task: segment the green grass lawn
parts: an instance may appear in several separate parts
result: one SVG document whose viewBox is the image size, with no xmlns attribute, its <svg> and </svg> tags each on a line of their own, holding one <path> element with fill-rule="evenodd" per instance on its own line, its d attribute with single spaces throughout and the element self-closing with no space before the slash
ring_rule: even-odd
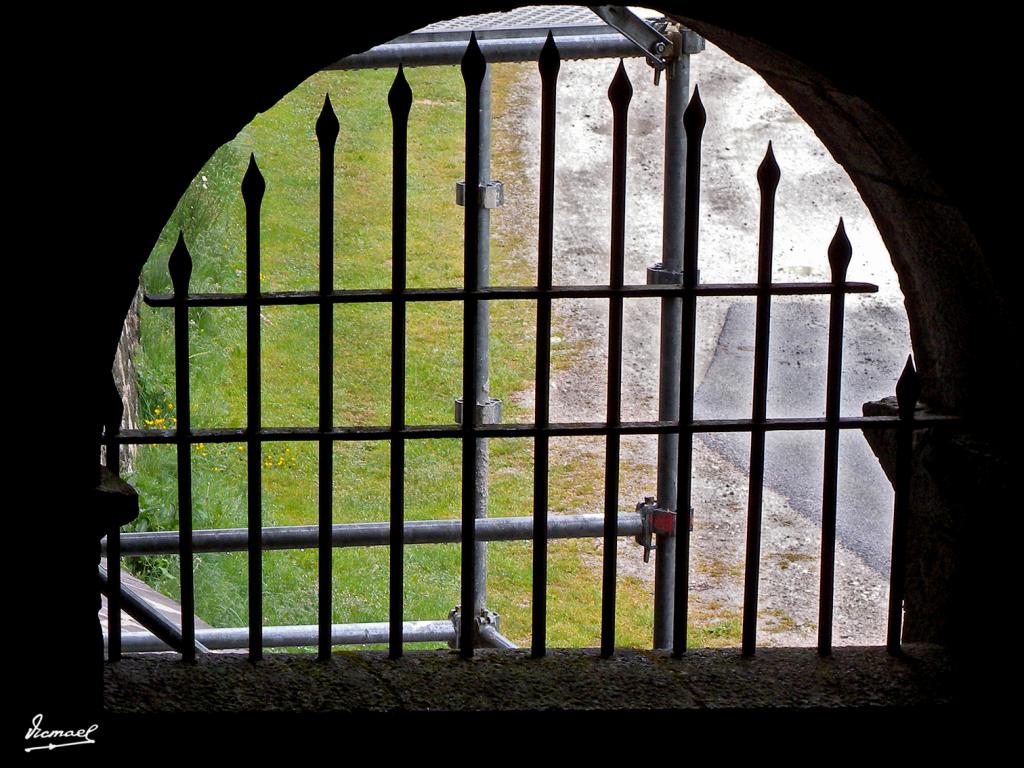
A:
<svg viewBox="0 0 1024 768">
<path fill-rule="evenodd" d="M 335 285 L 340 289 L 390 286 L 390 119 L 386 98 L 394 71 L 320 73 L 299 87 L 215 153 L 184 196 L 143 271 L 147 292 L 171 292 L 166 260 L 181 228 L 194 260 L 192 292 L 244 290 L 244 211 L 238 187 L 252 152 L 268 184 L 263 204 L 261 282 L 263 291 L 318 288 L 318 146 L 313 127 L 328 92 L 341 124 L 337 145 L 335 204 Z M 462 285 L 462 209 L 455 207 L 453 186 L 463 169 L 464 88 L 457 68 L 421 68 L 407 72 L 414 96 L 410 127 L 408 283 L 412 288 Z M 269 306 L 262 311 L 262 403 L 264 426 L 311 426 L 317 423 L 318 373 L 317 308 Z M 367 304 L 335 307 L 335 425 L 369 425 L 389 422 L 390 306 Z M 244 308 L 191 309 L 192 419 L 193 427 L 243 427 L 246 417 Z M 461 304 L 416 302 L 408 307 L 407 418 L 409 424 L 452 423 L 453 397 L 461 392 Z M 548 639 L 552 646 L 596 646 L 600 638 L 600 573 L 595 564 L 593 539 L 551 542 Z M 317 446 L 311 443 L 266 443 L 263 450 L 264 525 L 315 524 L 317 517 Z M 193 455 L 195 529 L 246 526 L 245 446 L 196 445 Z M 386 442 L 335 444 L 334 522 L 387 521 L 389 457 Z M 503 399 L 505 421 L 531 420 L 508 396 L 531 387 L 534 374 L 534 302 L 492 302 L 492 394 Z M 405 480 L 408 520 L 458 518 L 460 446 L 457 440 L 409 441 Z M 387 620 L 389 552 L 379 548 L 334 550 L 334 622 Z M 139 369 L 142 415 L 150 429 L 172 428 L 175 416 L 171 311 L 142 308 Z M 316 550 L 264 552 L 265 624 L 314 624 L 317 618 Z M 459 545 L 406 546 L 405 618 L 440 619 L 459 601 Z M 502 615 L 502 630 L 516 643 L 530 644 L 531 542 L 490 544 L 488 606 Z M 246 552 L 195 557 L 196 614 L 214 626 L 244 626 L 247 613 Z M 490 515 L 529 515 L 532 509 L 532 440 L 491 440 Z M 132 482 L 139 489 L 142 513 L 132 530 L 176 527 L 176 473 L 173 447 L 142 447 Z M 563 453 L 552 458 L 551 497 L 554 512 L 600 512 L 602 469 L 598 457 Z M 617 606 L 619 645 L 647 647 L 650 643 L 653 599 L 648 586 L 623 576 Z M 177 557 L 125 562 L 165 593 L 178 597 Z M 492 246 L 492 273 L 504 282 L 533 283 L 534 271 L 509 253 L 523 242 Z M 495 110 L 500 114 L 513 74 L 499 65 L 495 72 Z M 495 164 L 514 174 L 517 159 L 496 157 Z M 564 353 L 555 365 L 572 364 Z"/>
</svg>

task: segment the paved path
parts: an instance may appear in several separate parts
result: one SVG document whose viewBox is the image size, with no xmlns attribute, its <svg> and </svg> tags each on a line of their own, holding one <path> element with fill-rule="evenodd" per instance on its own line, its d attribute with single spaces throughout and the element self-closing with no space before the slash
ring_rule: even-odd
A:
<svg viewBox="0 0 1024 768">
<path fill-rule="evenodd" d="M 691 83 L 698 85 L 709 117 L 703 140 L 700 245 L 701 280 L 705 282 L 748 282 L 755 279 L 758 217 L 756 171 L 770 139 L 783 174 L 777 198 L 773 279 L 780 282 L 829 280 L 827 249 L 841 216 L 854 249 L 848 279 L 879 284 L 878 294 L 847 296 L 842 414 L 860 416 L 862 403 L 891 395 L 910 348 L 903 298 L 887 251 L 854 185 L 799 116 L 752 71 L 711 46 L 691 58 Z M 606 278 L 610 116 L 605 93 L 615 62 L 565 62 L 560 75 L 559 162 L 556 226 L 557 282 L 600 282 Z M 635 92 L 630 108 L 631 137 L 627 211 L 627 282 L 644 282 L 644 268 L 660 254 L 664 89 L 651 85 L 650 71 L 642 61 L 626 61 Z M 696 415 L 706 418 L 749 417 L 753 361 L 754 299 L 703 298 L 698 306 Z M 823 416 L 827 338 L 827 298 L 776 298 L 773 307 L 769 416 Z M 876 571 L 887 574 L 891 533 L 892 489 L 861 434 L 852 432 L 841 437 L 838 533 L 840 540 Z M 820 520 L 823 434 L 788 433 L 769 436 L 765 483 L 816 526 Z M 653 418 L 656 411 L 658 335 L 656 303 L 635 301 L 625 303 L 623 406 L 625 418 Z M 566 401 L 566 410 L 579 418 L 603 419 L 603 379 L 590 375 L 594 382 L 576 381 L 553 395 L 553 408 Z M 607 310 L 602 302 L 590 302 L 571 317 L 571 325 L 593 345 L 587 369 L 603 371 Z M 745 435 L 708 435 L 706 444 L 746 472 L 750 438 Z M 523 144 L 526 163 L 535 162 L 528 148 L 537 145 L 533 136 Z"/>
<path fill-rule="evenodd" d="M 826 303 L 781 303 L 774 307 L 772 325 L 773 339 L 769 373 L 769 417 L 821 417 L 824 413 L 828 310 Z M 877 570 L 887 572 L 891 546 L 892 488 L 861 433 L 849 430 L 841 435 L 837 534 L 840 540 Z M 696 418 L 749 417 L 754 341 L 754 307 L 750 302 L 733 304 L 729 309 L 710 365 L 695 398 Z M 872 305 L 848 310 L 842 403 L 844 415 L 859 414 L 861 404 L 890 394 L 891 382 L 900 372 L 893 344 L 870 330 L 875 326 L 899 325 L 894 308 L 884 305 Z M 813 521 L 820 521 L 823 466 L 823 433 L 785 432 L 768 435 L 766 445 L 765 484 L 785 496 L 793 508 Z M 723 433 L 702 436 L 705 443 L 747 472 L 749 468 L 749 436 Z"/>
</svg>

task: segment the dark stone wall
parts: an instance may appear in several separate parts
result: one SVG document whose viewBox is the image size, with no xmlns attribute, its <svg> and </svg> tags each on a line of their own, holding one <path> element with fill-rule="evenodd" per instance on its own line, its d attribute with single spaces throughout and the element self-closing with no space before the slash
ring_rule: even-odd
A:
<svg viewBox="0 0 1024 768">
<path fill-rule="evenodd" d="M 139 304 L 142 299 L 142 289 L 140 285 L 135 294 L 124 321 L 113 364 L 112 376 L 123 406 L 123 416 L 120 428 L 126 430 L 138 429 L 139 425 L 139 386 L 136 365 L 136 356 L 140 348 Z M 122 477 L 133 472 L 138 449 L 138 445 L 123 445 L 120 449 L 120 468 Z"/>
<path fill-rule="evenodd" d="M 17 520 L 46 542 L 46 558 L 33 556 L 21 617 L 34 628 L 61 627 L 32 645 L 29 669 L 38 672 L 25 699 L 29 708 L 52 700 L 96 704 L 100 685 L 95 622 L 95 543 L 101 516 L 90 492 L 98 476 L 96 439 L 121 327 L 137 286 L 138 272 L 182 191 L 209 156 L 251 119 L 321 66 L 443 16 L 507 7 L 509 3 L 469 2 L 408 5 L 401 13 L 360 23 L 349 8 L 276 9 L 273 15 L 219 21 L 208 8 L 181 3 L 124 18 L 110 9 L 72 8 L 25 25 L 22 57 L 9 74 L 18 148 L 9 180 L 18 194 L 14 280 L 24 287 L 45 284 L 57 292 L 45 315 L 60 329 L 53 347 L 36 344 L 27 356 L 41 371 L 29 404 L 16 414 L 37 438 L 28 455 L 45 458 L 31 468 L 47 504 L 20 512 Z M 1015 155 L 1005 108 L 1015 46 L 1008 17 L 984 1 L 942 15 L 867 2 L 844 7 L 841 16 L 780 6 L 752 11 L 749 3 L 660 2 L 659 6 L 682 13 L 695 28 L 759 70 L 796 106 L 851 174 L 878 221 L 903 282 L 925 397 L 937 405 L 986 416 L 1013 391 L 1020 374 L 1020 360 L 1001 351 L 1019 348 L 1019 321 L 1009 312 L 1017 254 L 1010 236 L 1015 201 L 1006 191 L 1017 170 L 1006 159 Z M 40 415 L 71 401 L 75 418 L 54 437 L 39 430 Z M 988 570 L 985 581 L 996 586 L 980 597 L 988 606 L 1008 583 Z M 26 294 L 23 316 L 39 314 L 38 302 Z"/>
<path fill-rule="evenodd" d="M 1010 396 L 1021 367 L 1018 361 L 1006 361 L 1005 346 L 1020 337 L 1020 323 L 1005 292 L 1013 270 L 1005 254 L 998 213 L 1011 205 L 999 155 L 1008 146 L 998 144 L 1001 127 L 983 115 L 988 110 L 997 111 L 1005 95 L 997 92 L 1010 60 L 998 40 L 985 39 L 965 44 L 947 19 L 912 17 L 910 30 L 906 20 L 881 14 L 874 20 L 848 19 L 858 34 L 823 27 L 817 40 L 794 41 L 792 29 L 775 33 L 782 51 L 697 21 L 693 23 L 737 57 L 750 64 L 797 109 L 848 172 L 871 211 L 891 255 L 905 295 L 917 367 L 922 374 L 922 398 L 939 409 L 984 416 L 984 404 Z"/>
</svg>

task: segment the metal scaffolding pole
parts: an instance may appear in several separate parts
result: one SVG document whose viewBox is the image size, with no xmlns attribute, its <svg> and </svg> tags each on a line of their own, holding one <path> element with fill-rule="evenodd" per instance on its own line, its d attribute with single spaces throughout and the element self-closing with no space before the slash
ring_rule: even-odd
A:
<svg viewBox="0 0 1024 768">
<path fill-rule="evenodd" d="M 491 179 L 492 107 L 492 85 L 491 66 L 487 64 L 480 88 L 479 129 L 479 170 L 477 182 L 480 191 L 477 219 L 478 228 L 476 285 L 480 288 L 489 287 L 490 261 L 490 210 L 501 205 L 503 201 L 502 184 Z M 494 424 L 500 422 L 500 401 L 489 396 L 489 301 L 480 301 L 477 308 L 475 343 L 472 363 L 476 369 L 475 408 L 470 413 L 476 413 L 476 424 Z M 488 478 L 489 451 L 487 438 L 481 438 L 476 441 L 476 472 L 474 514 L 477 519 L 486 518 L 488 510 Z M 477 616 L 485 609 L 487 586 L 487 544 L 479 540 L 474 546 L 475 572 L 474 603 L 471 614 Z M 456 420 L 461 424 L 467 413 L 461 397 L 456 399 Z M 463 187 L 457 190 L 456 201 L 463 206 L 468 198 Z"/>
<path fill-rule="evenodd" d="M 477 367 L 477 390 L 475 394 L 477 408 L 481 414 L 481 423 L 487 420 L 489 399 L 489 302 L 482 301 L 478 304 L 475 358 L 474 363 Z M 479 136 L 479 184 L 482 191 L 487 189 L 491 182 L 491 117 L 492 87 L 491 66 L 487 64 L 480 91 Z M 490 235 L 490 212 L 485 195 L 481 194 L 478 215 L 477 284 L 479 288 L 489 287 Z M 487 439 L 478 439 L 476 443 L 476 484 L 475 517 L 479 519 L 487 517 L 489 496 L 488 483 L 489 448 Z M 486 606 L 487 574 L 487 543 L 478 540 L 474 548 L 476 586 L 473 616 L 478 615 Z"/>
<path fill-rule="evenodd" d="M 386 522 L 333 524 L 330 544 L 333 548 L 388 546 L 390 541 L 390 524 Z M 408 545 L 456 543 L 461 542 L 462 529 L 461 520 L 406 521 L 403 530 L 404 543 Z M 320 529 L 317 525 L 302 526 L 264 527 L 261 533 L 261 550 L 275 550 L 316 548 Z M 121 534 L 120 555 L 127 557 L 178 553 L 178 536 L 177 531 Z M 533 536 L 534 520 L 532 516 L 488 518 L 477 523 L 477 539 L 484 542 L 491 541 L 531 540 Z M 194 553 L 247 551 L 248 547 L 248 530 L 244 528 L 193 530 L 192 543 Z M 604 514 L 581 514 L 577 515 L 552 515 L 548 517 L 547 532 L 550 539 L 592 537 L 602 535 Z M 629 512 L 619 513 L 617 528 L 619 536 L 642 537 L 644 528 L 640 515 Z M 101 543 L 101 552 L 106 555 L 107 542 L 105 537 Z"/>
<path fill-rule="evenodd" d="M 389 640 L 390 628 L 389 622 L 375 622 L 352 624 L 335 624 L 330 627 L 331 645 L 387 644 Z M 319 638 L 319 625 L 264 626 L 262 647 L 295 647 L 316 646 Z M 403 623 L 403 642 L 454 642 L 455 630 L 451 620 L 409 621 Z M 208 650 L 224 650 L 245 649 L 249 647 L 249 631 L 246 627 L 196 629 L 196 639 Z M 122 644 L 124 652 L 156 652 L 172 650 L 161 638 L 148 633 L 122 633 Z"/>
<path fill-rule="evenodd" d="M 686 139 L 683 127 L 683 115 L 689 95 L 689 55 L 681 52 L 668 62 L 666 68 L 666 102 L 662 262 L 649 270 L 649 282 L 680 283 L 683 265 L 683 215 L 685 194 L 684 173 L 686 154 Z M 679 419 L 681 332 L 682 300 L 677 297 L 665 297 L 661 300 L 659 376 L 659 420 L 672 421 Z M 656 541 L 654 632 L 653 644 L 656 649 L 672 648 L 676 536 L 657 533 Z M 677 513 L 678 434 L 662 434 L 658 440 L 657 483 L 657 506 L 664 510 Z M 677 514 L 677 525 L 688 524 L 688 511 L 680 519 Z M 678 36 L 678 28 L 670 28 L 670 36 Z"/>
</svg>

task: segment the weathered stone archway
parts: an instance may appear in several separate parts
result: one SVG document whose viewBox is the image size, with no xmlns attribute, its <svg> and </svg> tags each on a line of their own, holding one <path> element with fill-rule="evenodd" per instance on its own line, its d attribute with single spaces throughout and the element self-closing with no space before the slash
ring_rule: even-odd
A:
<svg viewBox="0 0 1024 768">
<path fill-rule="evenodd" d="M 985 165 L 1000 156 L 984 116 L 986 108 L 998 112 L 998 104 L 987 103 L 984 82 L 971 82 L 978 69 L 933 71 L 931 63 L 947 55 L 948 40 L 938 19 L 874 15 L 864 7 L 841 21 L 809 20 L 793 12 L 733 11 L 714 3 L 652 3 L 667 13 L 685 9 L 684 22 L 760 73 L 804 118 L 849 173 L 876 220 L 903 285 L 925 400 L 939 408 L 967 411 L 1006 392 L 1009 376 L 996 351 L 1016 325 L 1009 314 L 1006 290 L 1009 258 L 1000 252 L 999 213 L 1009 206 Z M 106 141 L 111 157 L 124 158 L 143 145 L 162 148 L 136 199 L 127 202 L 133 224 L 118 232 L 129 256 L 110 263 L 110 303 L 128 308 L 128 287 L 184 187 L 209 155 L 245 125 L 254 114 L 276 102 L 297 83 L 332 60 L 445 16 L 509 7 L 515 3 L 475 2 L 454 4 L 435 3 L 404 15 L 391 24 L 341 25 L 312 29 L 284 19 L 275 40 L 301 29 L 303 45 L 263 46 L 257 33 L 250 43 L 233 32 L 194 60 L 146 63 L 160 84 L 178 91 L 180 108 L 152 109 L 107 84 L 105 89 L 113 125 L 128 126 L 143 118 L 144 133 Z M 114 311 L 106 321 L 106 345 L 113 350 Z"/>
<path fill-rule="evenodd" d="M 60 100 L 50 103 L 48 90 L 36 97 L 46 119 L 37 128 L 46 147 L 68 147 L 68 117 L 75 116 L 72 153 L 53 157 L 46 178 L 62 178 L 62 228 L 53 230 L 53 209 L 37 210 L 37 229 L 51 231 L 63 259 L 83 252 L 83 235 L 101 229 L 104 249 L 95 253 L 82 280 L 84 303 L 73 307 L 67 343 L 87 392 L 82 417 L 52 470 L 63 479 L 62 498 L 45 524 L 55 531 L 55 552 L 34 603 L 45 623 L 59 614 L 69 644 L 56 639 L 40 644 L 40 658 L 61 657 L 54 680 L 82 680 L 84 688 L 95 692 L 95 533 L 81 511 L 96 477 L 94 410 L 103 401 L 122 319 L 133 295 L 139 269 L 183 189 L 216 148 L 310 74 L 334 60 L 442 17 L 507 7 L 514 3 L 473 2 L 424 5 L 383 23 L 357 24 L 337 10 L 317 19 L 281 11 L 271 21 L 219 26 L 179 12 L 129 39 L 112 31 L 121 27 L 94 16 L 66 20 L 68 32 L 45 41 L 62 54 L 58 63 L 37 68 L 42 77 L 60 73 L 66 86 Z M 808 18 L 794 11 L 755 11 L 700 1 L 654 3 L 663 10 L 685 12 L 685 22 L 761 73 L 800 112 L 850 174 L 878 222 L 903 283 L 926 399 L 936 406 L 982 414 L 1016 387 L 1020 362 L 1000 360 L 999 350 L 1019 339 L 1019 323 L 1009 314 L 1013 252 L 1006 251 L 1009 202 L 990 176 L 1004 156 L 999 141 L 1001 105 L 979 74 L 1000 68 L 1011 51 L 1006 33 L 988 24 L 989 44 L 959 71 L 943 65 L 962 42 L 942 19 L 884 16 L 862 3 L 839 24 Z M 963 532 L 962 544 L 979 552 L 975 538 Z"/>
</svg>

